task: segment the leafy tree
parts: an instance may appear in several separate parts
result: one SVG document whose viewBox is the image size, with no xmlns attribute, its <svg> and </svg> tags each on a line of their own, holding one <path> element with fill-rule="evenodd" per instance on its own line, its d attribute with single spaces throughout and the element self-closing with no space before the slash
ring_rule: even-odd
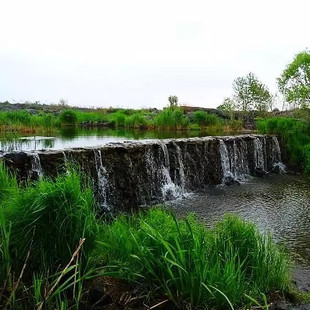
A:
<svg viewBox="0 0 310 310">
<path fill-rule="evenodd" d="M 305 107 L 309 106 L 310 102 L 310 54 L 308 50 L 305 50 L 296 55 L 292 63 L 287 66 L 278 79 L 278 85 L 279 89 L 284 96 L 287 101 L 292 104 L 299 107 Z"/>
<path fill-rule="evenodd" d="M 226 97 L 225 99 L 224 97 L 223 103 L 219 106 L 216 108 L 222 111 L 232 120 L 234 119 L 234 112 L 236 108 L 236 104 L 234 100 L 232 98 L 228 97 Z"/>
<path fill-rule="evenodd" d="M 233 83 L 234 97 L 236 101 L 238 109 L 242 111 L 245 114 L 252 110 L 257 110 L 262 112 L 267 111 L 271 101 L 272 101 L 272 97 L 267 86 L 258 80 L 258 79 L 253 73 L 249 73 L 246 77 L 239 77 L 235 79 Z"/>
<path fill-rule="evenodd" d="M 178 101 L 178 97 L 176 96 L 169 96 L 168 99 L 170 103 L 170 107 L 177 106 Z"/>
</svg>

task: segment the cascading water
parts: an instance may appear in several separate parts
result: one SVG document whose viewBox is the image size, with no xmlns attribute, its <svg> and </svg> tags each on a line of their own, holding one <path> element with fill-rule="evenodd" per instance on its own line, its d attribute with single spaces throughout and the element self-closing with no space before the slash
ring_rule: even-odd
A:
<svg viewBox="0 0 310 310">
<path fill-rule="evenodd" d="M 161 169 L 162 177 L 162 183 L 161 187 L 162 197 L 164 200 L 176 198 L 181 197 L 184 192 L 181 187 L 175 184 L 172 180 L 170 174 L 170 165 L 169 152 L 167 146 L 164 142 L 160 141 L 159 140 L 159 144 L 162 150 L 164 159 Z M 183 174 L 184 176 L 184 172 L 183 170 Z"/>
<path fill-rule="evenodd" d="M 107 203 L 106 187 L 108 183 L 107 176 L 107 172 L 102 163 L 102 157 L 101 150 L 94 150 L 94 156 L 96 169 L 98 180 L 97 182 L 98 190 L 99 201 L 101 209 L 109 211 L 111 211 L 111 210 Z"/>
<path fill-rule="evenodd" d="M 232 144 L 228 141 L 220 140 L 220 144 L 219 149 L 220 152 L 223 175 L 222 183 L 227 184 L 225 183 L 230 183 L 234 181 L 244 181 L 249 174 L 249 170 L 247 156 L 248 151 L 247 149 L 247 145 L 245 141 L 241 141 L 239 146 L 236 141 L 233 141 Z"/>
<path fill-rule="evenodd" d="M 179 186 L 181 190 L 181 194 L 184 194 L 185 192 L 185 179 L 184 166 L 182 158 L 181 150 L 179 146 L 175 143 L 174 142 L 175 149 L 176 147 L 176 151 L 178 166 L 179 184 L 180 184 Z M 175 180 L 177 179 L 176 177 Z"/>
<path fill-rule="evenodd" d="M 32 166 L 31 173 L 31 179 L 41 179 L 43 175 L 42 168 L 39 155 L 37 153 L 33 153 L 31 160 L 31 168 Z"/>
<path fill-rule="evenodd" d="M 257 169 L 261 169 L 259 170 L 265 171 L 265 161 L 263 149 L 263 144 L 259 137 L 255 137 L 257 138 L 254 138 L 254 150 L 255 168 Z"/>
<path fill-rule="evenodd" d="M 225 182 L 226 178 L 233 177 L 230 163 L 228 150 L 226 145 L 223 140 L 220 140 L 220 144 L 219 149 L 221 158 L 221 162 L 223 174 L 223 182 Z"/>
<path fill-rule="evenodd" d="M 286 171 L 286 167 L 284 163 L 282 163 L 282 159 L 280 146 L 277 137 L 273 136 L 272 138 L 273 142 L 272 149 L 272 159 L 274 163 L 273 165 L 273 169 L 280 173 L 285 173 Z"/>
<path fill-rule="evenodd" d="M 42 175 L 42 168 L 46 176 L 54 177 L 59 173 L 65 173 L 63 165 L 67 159 L 77 162 L 93 181 L 95 192 L 103 209 L 128 210 L 142 205 L 146 205 L 180 197 L 187 193 L 203 190 L 207 186 L 211 184 L 232 184 L 236 181 L 243 181 L 248 175 L 259 176 L 269 171 L 280 172 L 280 169 L 274 170 L 275 165 L 281 165 L 281 154 L 279 144 L 276 137 L 255 135 L 245 135 L 232 137 L 212 137 L 185 139 L 120 143 L 107 145 L 96 148 L 71 149 L 65 151 L 44 151 L 33 154 L 18 152 L 7 153 L 1 158 L 11 170 L 15 172 L 19 180 L 36 179 Z"/>
</svg>

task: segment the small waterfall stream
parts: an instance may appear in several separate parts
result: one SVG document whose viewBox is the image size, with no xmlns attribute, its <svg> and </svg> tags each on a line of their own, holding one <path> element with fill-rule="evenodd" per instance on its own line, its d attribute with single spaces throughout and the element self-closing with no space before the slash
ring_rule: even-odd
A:
<svg viewBox="0 0 310 310">
<path fill-rule="evenodd" d="M 106 188 L 108 183 L 107 176 L 107 172 L 102 163 L 102 157 L 101 150 L 97 150 L 95 149 L 93 150 L 94 154 L 95 164 L 98 178 L 97 183 L 98 191 L 99 203 L 102 210 L 111 211 L 111 209 L 108 205 L 107 203 L 107 199 Z"/>
<path fill-rule="evenodd" d="M 102 210 L 128 210 L 143 205 L 148 205 L 182 197 L 188 193 L 202 190 L 210 184 L 224 184 L 228 185 L 246 180 L 247 176 L 261 176 L 269 171 L 282 172 L 281 152 L 277 138 L 273 136 L 251 135 L 228 137 L 212 137 L 181 139 L 172 139 L 110 144 L 95 148 L 70 149 L 63 151 L 47 151 L 26 154 L 21 152 L 5 153 L 1 159 L 15 172 L 20 180 L 33 179 L 38 179 L 43 175 L 54 177 L 59 173 L 66 173 L 65 161 L 72 160 L 78 163 L 81 167 L 93 181 L 95 193 L 99 200 Z"/>
<path fill-rule="evenodd" d="M 31 169 L 30 173 L 31 175 L 30 179 L 41 179 L 43 175 L 43 173 L 40 158 L 38 154 L 36 153 L 35 152 L 32 156 L 31 161 Z"/>
</svg>

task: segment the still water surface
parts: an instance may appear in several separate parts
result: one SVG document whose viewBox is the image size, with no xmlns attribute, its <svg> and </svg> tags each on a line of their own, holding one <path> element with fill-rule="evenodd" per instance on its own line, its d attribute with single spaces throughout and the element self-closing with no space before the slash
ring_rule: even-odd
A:
<svg viewBox="0 0 310 310">
<path fill-rule="evenodd" d="M 76 147 L 93 147 L 113 142 L 119 142 L 135 140 L 139 140 L 176 138 L 197 137 L 219 134 L 219 133 L 210 132 L 188 131 L 153 131 L 105 129 L 88 129 L 66 128 L 62 128 L 60 131 L 51 133 L 43 133 L 40 135 L 35 136 L 31 135 L 21 137 L 13 139 L 1 138 L 0 136 L 0 151 L 29 151 L 47 149 L 52 149 L 57 150 Z"/>
</svg>

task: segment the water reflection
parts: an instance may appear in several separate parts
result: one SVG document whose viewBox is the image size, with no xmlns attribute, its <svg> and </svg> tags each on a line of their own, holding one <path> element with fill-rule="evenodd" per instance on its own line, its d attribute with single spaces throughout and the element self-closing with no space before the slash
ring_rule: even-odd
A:
<svg viewBox="0 0 310 310">
<path fill-rule="evenodd" d="M 144 131 L 140 130 L 112 129 L 104 129 L 100 128 L 94 129 L 83 129 L 72 127 L 63 127 L 57 132 L 52 134 L 48 133 L 43 133 L 39 136 L 26 136 L 9 140 L 0 138 L 0 151 L 13 151 L 18 150 L 26 151 L 46 149 L 60 149 L 78 147 L 92 147 L 101 145 L 112 142 L 121 142 L 125 140 L 157 139 L 178 138 L 199 137 L 219 134 L 223 134 L 225 133 L 213 132 L 187 131 Z"/>
</svg>

